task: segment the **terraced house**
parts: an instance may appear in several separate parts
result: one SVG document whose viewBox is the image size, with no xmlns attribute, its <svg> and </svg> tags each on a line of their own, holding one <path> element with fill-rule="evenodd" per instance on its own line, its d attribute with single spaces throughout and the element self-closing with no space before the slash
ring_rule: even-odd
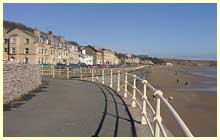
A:
<svg viewBox="0 0 220 140">
<path fill-rule="evenodd" d="M 89 46 L 85 46 L 84 48 L 86 52 L 86 54 L 92 56 L 93 58 L 93 63 L 96 64 L 102 64 L 103 63 L 102 60 L 102 51 L 94 47 L 95 46 L 87 45 Z"/>
<path fill-rule="evenodd" d="M 42 32 L 37 29 L 33 29 L 33 31 L 24 30 L 16 28 L 15 29 L 8 31 L 4 31 L 4 51 L 3 55 L 4 59 L 3 60 L 11 61 L 17 63 L 43 64 L 55 64 L 59 63 L 66 64 L 74 64 L 78 63 L 78 45 L 76 42 L 70 41 L 66 41 L 63 36 L 59 36 L 53 35 L 54 34 L 50 31 L 47 33 Z"/>
</svg>

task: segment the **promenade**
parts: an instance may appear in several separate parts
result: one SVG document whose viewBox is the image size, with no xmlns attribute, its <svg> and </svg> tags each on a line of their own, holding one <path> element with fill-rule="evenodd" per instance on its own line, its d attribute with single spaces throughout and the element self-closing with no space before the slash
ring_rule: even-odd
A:
<svg viewBox="0 0 220 140">
<path fill-rule="evenodd" d="M 160 112 L 161 106 L 166 107 L 174 118 L 174 123 L 178 124 L 182 132 L 185 136 L 193 136 L 188 128 L 175 110 L 163 95 L 163 92 L 154 88 L 145 78 L 146 69 L 144 65 L 139 67 L 120 68 L 110 69 L 81 69 L 70 71 L 68 68 L 63 70 L 51 69 L 47 70 L 46 74 L 44 70 L 41 75 L 45 74 L 48 76 L 43 76 L 43 85 L 38 90 L 34 91 L 18 101 L 14 101 L 13 103 L 7 106 L 4 106 L 4 136 L 70 136 L 74 137 L 79 136 L 87 137 L 92 136 L 115 137 L 144 136 L 150 137 L 154 136 L 158 137 L 163 136 L 173 136 L 167 127 L 163 124 Z"/>
<path fill-rule="evenodd" d="M 25 100 L 17 101 L 13 107 L 9 108 L 4 111 L 4 136 L 10 137 L 19 136 L 103 136 L 107 137 L 118 136 L 152 136 L 147 133 L 147 127 L 140 126 L 140 119 L 134 118 L 136 113 L 131 111 L 131 105 L 122 100 L 121 95 L 109 88 L 100 84 L 97 84 L 89 82 L 76 80 L 66 80 L 58 79 L 44 78 L 44 87 L 38 91 L 31 93 L 33 97 L 31 100 Z"/>
</svg>

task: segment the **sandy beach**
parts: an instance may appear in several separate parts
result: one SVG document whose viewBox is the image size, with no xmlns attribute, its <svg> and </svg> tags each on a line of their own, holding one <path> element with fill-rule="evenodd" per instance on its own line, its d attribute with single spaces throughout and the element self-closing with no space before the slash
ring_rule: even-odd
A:
<svg viewBox="0 0 220 140">
<path fill-rule="evenodd" d="M 169 101 L 177 111 L 181 117 L 185 122 L 192 132 L 194 136 L 208 136 L 217 137 L 217 96 L 216 92 L 203 91 L 183 90 L 175 90 L 178 89 L 188 89 L 201 87 L 201 85 L 205 88 L 203 82 L 209 82 L 214 80 L 206 77 L 197 76 L 187 73 L 187 71 L 192 70 L 198 70 L 202 68 L 197 66 L 191 67 L 177 66 L 169 68 L 165 66 L 154 66 L 147 69 L 146 79 L 155 87 L 163 91 L 165 97 L 173 96 L 173 100 Z M 162 113 L 163 121 L 167 127 L 176 136 L 182 136 L 182 134 L 171 114 L 168 112 L 166 108 L 162 106 L 161 113 Z M 216 83 L 214 81 L 213 86 L 216 86 Z M 152 97 L 150 97 L 151 102 L 153 102 Z M 177 81 L 178 78 L 178 83 Z"/>
</svg>

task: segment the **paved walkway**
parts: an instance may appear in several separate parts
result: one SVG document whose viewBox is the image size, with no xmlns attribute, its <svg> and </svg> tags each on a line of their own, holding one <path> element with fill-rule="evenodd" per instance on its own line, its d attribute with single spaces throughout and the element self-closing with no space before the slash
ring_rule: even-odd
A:
<svg viewBox="0 0 220 140">
<path fill-rule="evenodd" d="M 139 129 L 146 132 L 140 124 L 139 120 L 133 118 L 132 114 L 129 110 L 130 105 L 127 105 L 120 95 L 111 89 L 102 85 L 83 81 L 73 80 L 46 79 L 45 86 L 38 91 L 34 92 L 23 100 L 15 102 L 12 106 L 4 109 L 4 136 L 69 136 L 103 136 L 107 137 L 118 136 L 140 136 L 139 134 L 144 133 L 139 131 Z"/>
</svg>

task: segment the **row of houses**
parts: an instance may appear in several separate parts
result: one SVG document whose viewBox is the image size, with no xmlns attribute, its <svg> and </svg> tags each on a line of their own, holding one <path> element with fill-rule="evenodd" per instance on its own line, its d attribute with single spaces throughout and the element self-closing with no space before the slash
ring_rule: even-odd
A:
<svg viewBox="0 0 220 140">
<path fill-rule="evenodd" d="M 97 48 L 94 46 L 89 45 L 87 46 L 81 46 L 77 43 L 73 41 L 68 41 L 64 39 L 64 36 L 59 36 L 55 35 L 50 31 L 47 33 L 41 31 L 37 29 L 29 30 L 25 30 L 17 28 L 10 30 L 4 28 L 3 33 L 4 37 L 4 41 L 3 60 L 5 61 L 9 61 L 17 63 L 43 64 L 73 64 L 84 63 L 88 65 L 99 64 L 104 64 L 111 65 L 125 63 L 141 63 L 141 59 L 130 55 L 126 55 L 125 57 L 121 57 L 115 52 L 109 49 Z"/>
</svg>

